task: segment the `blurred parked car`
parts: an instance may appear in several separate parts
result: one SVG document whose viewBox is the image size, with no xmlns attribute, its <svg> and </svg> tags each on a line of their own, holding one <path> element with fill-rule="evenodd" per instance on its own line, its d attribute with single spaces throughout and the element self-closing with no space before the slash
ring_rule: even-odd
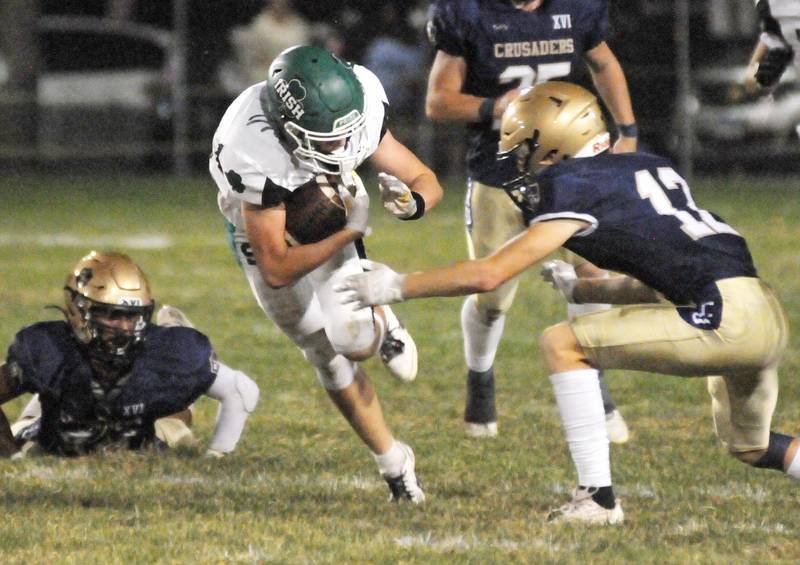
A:
<svg viewBox="0 0 800 565">
<path fill-rule="evenodd" d="M 691 120 L 694 133 L 693 146 L 693 156 L 701 164 L 739 164 L 744 167 L 759 165 L 763 167 L 765 159 L 769 159 L 770 168 L 800 169 L 800 130 L 800 78 L 792 66 L 787 70 L 772 96 L 761 96 L 748 92 L 743 83 L 746 66 L 698 69 L 693 74 L 694 91 L 686 109 Z M 679 124 L 677 114 L 673 123 Z"/>
<path fill-rule="evenodd" d="M 159 132 L 169 128 L 169 91 L 172 45 L 169 31 L 127 22 L 86 17 L 50 16 L 40 18 L 39 29 L 42 70 L 37 87 L 39 157 L 46 162 L 70 160 L 88 165 L 114 163 L 122 166 L 142 164 L 170 148 L 158 145 Z"/>
</svg>

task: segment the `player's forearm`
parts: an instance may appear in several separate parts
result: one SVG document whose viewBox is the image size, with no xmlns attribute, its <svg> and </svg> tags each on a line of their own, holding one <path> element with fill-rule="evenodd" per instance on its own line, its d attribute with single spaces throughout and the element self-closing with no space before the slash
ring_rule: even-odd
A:
<svg viewBox="0 0 800 565">
<path fill-rule="evenodd" d="M 448 90 L 429 91 L 426 101 L 426 116 L 434 122 L 481 122 L 480 111 L 481 104 L 487 99 Z"/>
<path fill-rule="evenodd" d="M 605 102 L 615 122 L 626 125 L 636 123 L 626 79 L 623 71 L 618 61 L 614 59 L 606 63 L 601 69 L 593 73 L 594 82 L 600 95 Z"/>
<path fill-rule="evenodd" d="M 635 117 L 624 72 L 618 60 L 607 44 L 602 43 L 587 53 L 586 59 L 594 84 L 616 123 L 626 125 L 635 123 Z"/>
<path fill-rule="evenodd" d="M 257 245 L 252 245 L 257 265 L 265 281 L 272 287 L 280 287 L 292 283 L 321 265 L 347 244 L 351 243 L 364 235 L 351 229 L 343 229 L 324 239 L 315 243 L 292 246 L 287 246 L 281 250 L 268 252 Z"/>
<path fill-rule="evenodd" d="M 621 275 L 608 278 L 584 279 L 578 279 L 575 285 L 572 296 L 575 303 L 582 304 L 598 303 L 603 304 L 630 304 L 653 303 L 660 301 L 660 296 L 654 289 L 631 277 Z"/>
<path fill-rule="evenodd" d="M 402 286 L 402 296 L 404 300 L 437 296 L 441 297 L 456 296 L 492 291 L 502 282 L 485 264 L 478 261 L 466 261 L 430 271 L 411 273 L 405 276 Z"/>
<path fill-rule="evenodd" d="M 443 194 L 443 190 L 436 176 L 430 169 L 415 177 L 409 185 L 409 189 L 417 193 L 423 198 L 426 211 L 431 209 L 441 201 Z"/>
</svg>

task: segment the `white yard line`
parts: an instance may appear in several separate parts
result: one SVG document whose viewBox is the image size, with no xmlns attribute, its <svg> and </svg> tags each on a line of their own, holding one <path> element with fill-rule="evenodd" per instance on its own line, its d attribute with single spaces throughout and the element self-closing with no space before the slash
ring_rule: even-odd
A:
<svg viewBox="0 0 800 565">
<path fill-rule="evenodd" d="M 131 249 L 163 249 L 175 245 L 171 237 L 165 235 L 155 234 L 123 236 L 100 236 L 96 237 L 71 233 L 54 233 L 18 234 L 0 233 L 0 246 L 33 245 L 43 247 L 77 247 L 84 248 L 88 246 L 93 247 L 109 247 Z"/>
</svg>

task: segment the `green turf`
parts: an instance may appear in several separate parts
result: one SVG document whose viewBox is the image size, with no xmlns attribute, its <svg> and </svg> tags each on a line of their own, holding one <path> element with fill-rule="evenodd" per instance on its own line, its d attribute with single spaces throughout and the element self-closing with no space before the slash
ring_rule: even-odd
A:
<svg viewBox="0 0 800 565">
<path fill-rule="evenodd" d="M 3 525 L 0 529 L 0 563 L 387 563 L 596 562 L 667 563 L 796 562 L 800 553 L 799 485 L 774 472 L 754 470 L 726 457 L 714 438 L 704 381 L 650 375 L 610 373 L 608 383 L 634 434 L 629 445 L 612 448 L 615 483 L 627 514 L 624 527 L 593 529 L 548 526 L 543 519 L 548 508 L 566 500 L 575 480 L 537 344 L 540 330 L 564 317 L 559 297 L 532 274 L 524 278 L 496 363 L 501 436 L 494 440 L 466 440 L 460 427 L 464 393 L 458 299 L 424 300 L 395 308 L 415 336 L 420 352 L 420 377 L 411 385 L 396 384 L 375 360 L 367 362 L 394 433 L 415 447 L 420 475 L 430 499 L 421 507 L 388 505 L 385 488 L 368 453 L 334 409 L 299 353 L 260 312 L 228 249 L 211 182 L 204 177 L 185 181 L 119 176 L 105 179 L 7 178 L 0 181 L 0 343 L 3 348 L 23 324 L 54 316 L 42 306 L 62 301 L 61 286 L 68 268 L 91 247 L 125 249 L 146 269 L 159 302 L 179 305 L 211 339 L 222 359 L 258 380 L 262 397 L 234 456 L 220 461 L 202 459 L 202 446 L 163 455 L 119 453 L 68 460 L 46 458 L 0 463 Z M 800 314 L 800 180 L 735 178 L 695 182 L 696 203 L 720 214 L 748 238 L 761 274 L 780 291 L 794 328 Z M 371 256 L 402 270 L 421 268 L 465 257 L 460 182 L 449 183 L 446 201 L 421 222 L 397 222 L 373 205 L 373 234 L 366 242 Z M 800 433 L 798 338 L 793 338 L 782 373 L 782 390 L 775 418 L 776 428 L 788 433 Z M 198 403 L 195 434 L 206 443 L 213 427 L 215 403 L 205 398 Z M 4 406 L 11 418 L 22 408 L 22 398 Z"/>
</svg>

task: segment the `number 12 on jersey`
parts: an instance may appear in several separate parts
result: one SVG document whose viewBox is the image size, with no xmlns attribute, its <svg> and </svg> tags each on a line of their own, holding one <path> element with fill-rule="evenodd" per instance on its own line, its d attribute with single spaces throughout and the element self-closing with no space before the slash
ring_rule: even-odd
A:
<svg viewBox="0 0 800 565">
<path fill-rule="evenodd" d="M 641 198 L 648 200 L 658 214 L 672 216 L 680 221 L 682 231 L 694 240 L 717 234 L 728 234 L 739 235 L 731 226 L 715 218 L 707 211 L 696 206 L 685 180 L 671 167 L 658 167 L 657 172 L 657 180 L 649 170 L 640 170 L 635 173 L 636 188 Z M 674 207 L 668 195 L 668 191 L 681 190 L 685 198 L 686 204 L 681 209 Z"/>
</svg>

